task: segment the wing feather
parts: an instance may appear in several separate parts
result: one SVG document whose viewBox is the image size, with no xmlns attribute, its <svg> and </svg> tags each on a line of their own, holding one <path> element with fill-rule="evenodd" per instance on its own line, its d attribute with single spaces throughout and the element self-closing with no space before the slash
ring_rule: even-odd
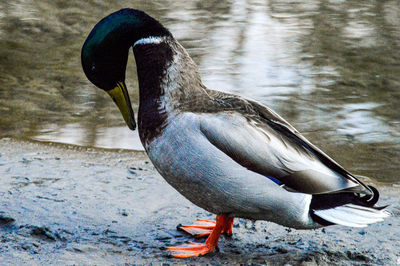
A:
<svg viewBox="0 0 400 266">
<path fill-rule="evenodd" d="M 236 107 L 244 104 L 249 106 L 221 112 L 199 114 L 201 123 L 201 131 L 212 144 L 224 152 L 239 164 L 251 170 L 266 176 L 275 178 L 284 184 L 287 189 L 310 194 L 318 194 L 342 191 L 349 191 L 369 194 L 366 186 L 307 140 L 293 127 L 281 117 L 268 108 L 255 102 L 240 99 L 235 102 Z"/>
<path fill-rule="evenodd" d="M 247 100 L 254 108 L 259 114 L 259 116 L 266 120 L 266 122 L 273 126 L 276 130 L 293 139 L 301 146 L 313 153 L 324 165 L 331 169 L 345 178 L 350 180 L 359 185 L 357 189 L 353 189 L 352 192 L 357 192 L 364 193 L 368 195 L 374 195 L 373 191 L 371 191 L 370 187 L 366 185 L 362 182 L 355 176 L 350 173 L 335 161 L 314 145 L 309 141 L 298 131 L 285 120 L 269 108 L 258 103 L 254 101 Z"/>
</svg>

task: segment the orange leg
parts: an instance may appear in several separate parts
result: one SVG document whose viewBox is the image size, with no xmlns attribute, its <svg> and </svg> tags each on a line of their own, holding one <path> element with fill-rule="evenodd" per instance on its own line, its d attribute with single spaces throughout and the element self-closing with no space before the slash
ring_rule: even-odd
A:
<svg viewBox="0 0 400 266">
<path fill-rule="evenodd" d="M 182 230 L 191 235 L 197 238 L 206 237 L 204 236 L 209 236 L 214 229 L 216 225 L 216 221 L 206 220 L 198 220 L 193 223 L 193 225 L 182 225 L 178 226 L 178 230 Z M 233 226 L 234 218 L 228 218 L 224 225 L 222 232 L 224 234 L 230 236 L 232 235 Z"/>
<path fill-rule="evenodd" d="M 228 236 L 232 236 L 233 232 L 233 228 L 234 218 L 229 218 L 226 224 L 225 225 L 225 229 L 224 227 L 223 233 Z"/>
<path fill-rule="evenodd" d="M 172 252 L 172 256 L 179 258 L 195 257 L 200 255 L 204 255 L 213 251 L 218 245 L 218 240 L 220 236 L 225 230 L 229 230 L 233 223 L 233 218 L 228 217 L 224 215 L 217 215 L 216 223 L 212 231 L 207 239 L 205 244 L 191 242 L 182 245 L 170 247 L 166 248 Z"/>
</svg>

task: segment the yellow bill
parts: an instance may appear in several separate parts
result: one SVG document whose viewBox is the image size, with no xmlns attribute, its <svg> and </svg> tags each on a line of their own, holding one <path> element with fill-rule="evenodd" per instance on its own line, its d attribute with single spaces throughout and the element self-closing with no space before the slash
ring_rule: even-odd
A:
<svg viewBox="0 0 400 266">
<path fill-rule="evenodd" d="M 135 130 L 136 126 L 133 109 L 132 108 L 128 92 L 126 88 L 126 86 L 124 82 L 118 82 L 116 87 L 113 89 L 106 92 L 111 96 L 111 97 L 118 107 L 126 123 L 131 130 Z"/>
</svg>

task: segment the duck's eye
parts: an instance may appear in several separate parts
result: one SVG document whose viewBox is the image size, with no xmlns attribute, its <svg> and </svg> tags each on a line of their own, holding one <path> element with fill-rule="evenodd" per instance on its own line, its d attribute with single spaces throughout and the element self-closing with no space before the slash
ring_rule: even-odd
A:
<svg viewBox="0 0 400 266">
<path fill-rule="evenodd" d="M 95 72 L 96 68 L 94 64 L 91 66 L 91 71 L 94 72 Z"/>
</svg>

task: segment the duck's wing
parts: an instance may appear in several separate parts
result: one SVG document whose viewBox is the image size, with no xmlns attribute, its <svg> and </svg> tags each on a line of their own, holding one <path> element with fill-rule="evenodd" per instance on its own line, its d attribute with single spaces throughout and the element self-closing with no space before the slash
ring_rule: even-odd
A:
<svg viewBox="0 0 400 266">
<path fill-rule="evenodd" d="M 200 118 L 201 131 L 211 143 L 241 165 L 252 171 L 259 173 L 290 190 L 312 194 L 319 194 L 348 191 L 371 195 L 372 193 L 369 188 L 319 149 L 312 144 L 292 126 L 269 108 L 255 102 L 239 98 L 219 98 L 217 103 L 226 102 L 219 112 L 201 113 Z M 229 105 L 233 108 L 225 108 Z"/>
</svg>

